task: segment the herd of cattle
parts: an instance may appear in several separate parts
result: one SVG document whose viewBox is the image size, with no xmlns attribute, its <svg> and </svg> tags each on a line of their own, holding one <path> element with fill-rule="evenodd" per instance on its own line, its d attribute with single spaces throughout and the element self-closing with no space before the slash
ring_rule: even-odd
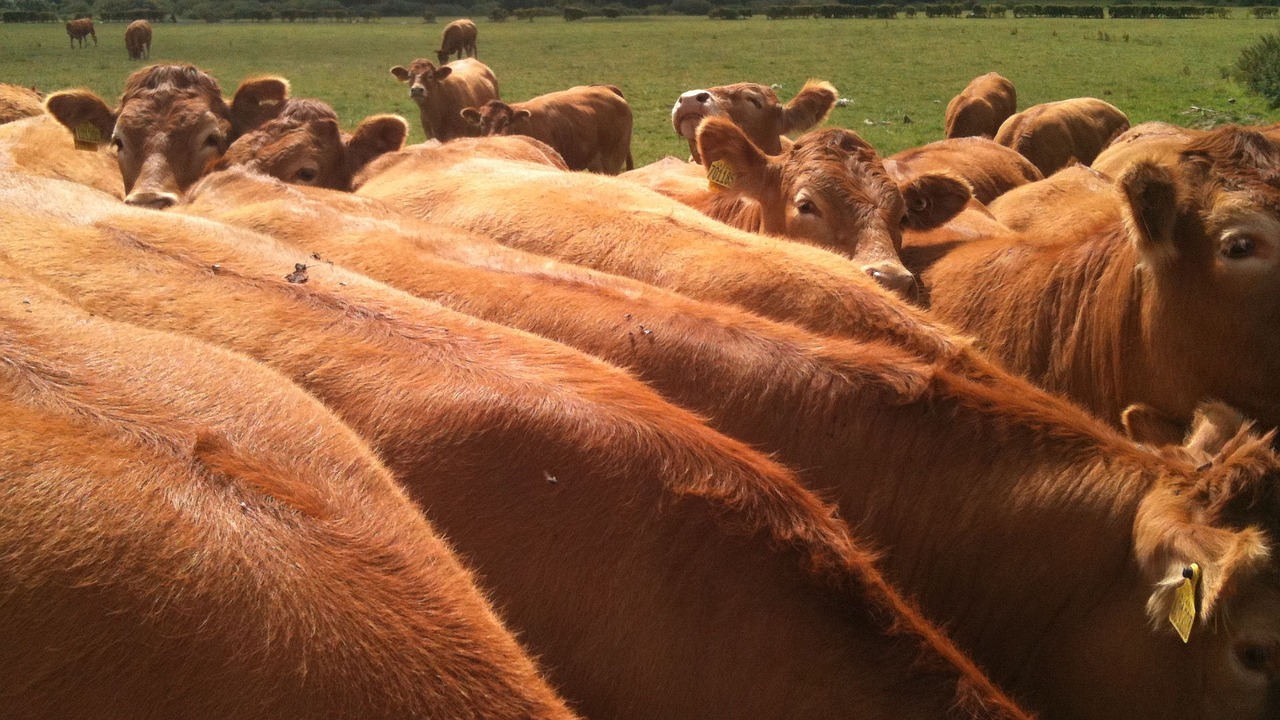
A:
<svg viewBox="0 0 1280 720">
<path fill-rule="evenodd" d="M 248 78 L 228 100 L 213 77 L 191 65 L 153 65 L 131 74 L 116 107 L 84 89 L 38 94 L 0 84 L 0 416 L 0 708 L 11 718 L 475 718 L 479 719 L 1000 718 L 1259 720 L 1280 715 L 1280 463 L 1273 446 L 1280 407 L 1280 128 L 1230 126 L 1206 131 L 1130 121 L 1114 106 L 1088 97 L 1017 110 L 1013 85 L 995 73 L 975 79 L 947 108 L 947 139 L 884 158 L 853 131 L 819 126 L 838 99 L 831 84 L 812 80 L 788 104 L 756 83 L 689 90 L 676 99 L 671 121 L 693 156 L 630 169 L 631 110 L 617 87 L 588 85 L 507 106 L 492 72 L 475 58 L 474 27 L 438 57 L 392 68 L 418 105 L 430 142 L 405 148 L 406 120 L 374 115 L 348 134 L 325 102 L 293 97 L 283 77 Z"/>
</svg>

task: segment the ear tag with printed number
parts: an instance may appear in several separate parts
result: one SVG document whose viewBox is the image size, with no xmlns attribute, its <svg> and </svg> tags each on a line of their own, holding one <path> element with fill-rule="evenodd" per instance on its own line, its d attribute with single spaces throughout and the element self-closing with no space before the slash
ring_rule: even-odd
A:
<svg viewBox="0 0 1280 720">
<path fill-rule="evenodd" d="M 1184 578 L 1175 590 L 1174 602 L 1169 614 L 1169 620 L 1185 644 L 1188 640 L 1197 615 L 1196 596 L 1201 576 L 1201 570 L 1199 564 L 1193 563 L 1183 573 Z"/>
<path fill-rule="evenodd" d="M 736 174 L 728 163 L 723 160 L 717 160 L 712 163 L 707 171 L 707 175 L 709 183 L 709 189 L 717 191 L 726 188 L 731 187 L 736 180 Z"/>
<path fill-rule="evenodd" d="M 101 132 L 96 126 L 91 123 L 86 121 L 75 126 L 74 130 L 75 148 L 79 150 L 96 151 L 103 142 Z"/>
</svg>

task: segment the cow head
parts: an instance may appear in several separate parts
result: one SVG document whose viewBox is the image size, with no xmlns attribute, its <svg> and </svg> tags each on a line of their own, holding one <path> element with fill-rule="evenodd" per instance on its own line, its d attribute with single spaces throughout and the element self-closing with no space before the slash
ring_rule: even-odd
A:
<svg viewBox="0 0 1280 720">
<path fill-rule="evenodd" d="M 44 103 L 49 113 L 71 130 L 90 125 L 101 138 L 109 138 L 121 169 L 128 204 L 164 209 L 176 203 L 181 193 L 199 178 L 239 134 L 274 115 L 289 92 L 287 80 L 271 77 L 245 80 L 228 106 L 215 79 L 191 65 L 156 65 L 134 72 L 126 81 L 120 104 L 113 112 L 100 97 L 85 89 L 54 93 Z"/>
<path fill-rule="evenodd" d="M 1160 483 L 1142 499 L 1134 524 L 1134 555 L 1151 589 L 1146 610 L 1157 635 L 1166 638 L 1163 652 L 1199 655 L 1203 676 L 1187 679 L 1207 718 L 1272 718 L 1280 708 L 1280 572 L 1273 546 L 1280 533 L 1280 462 L 1271 447 L 1272 434 L 1254 434 L 1240 414 L 1217 403 L 1199 408 L 1184 446 L 1166 451 L 1182 455 L 1192 472 Z M 1170 615 L 1183 585 L 1193 585 L 1190 592 L 1195 610 L 1186 646 L 1177 639 Z"/>
<path fill-rule="evenodd" d="M 877 153 L 853 131 L 831 128 L 811 132 L 798 140 L 789 152 L 779 156 L 767 156 L 733 123 L 723 118 L 709 118 L 700 126 L 697 137 L 701 155 L 710 175 L 713 163 L 722 162 L 732 171 L 732 182 L 719 193 L 719 202 L 729 203 L 743 197 L 760 205 L 759 231 L 808 242 L 847 255 L 860 264 L 867 273 L 887 287 L 911 297 L 915 291 L 915 279 L 899 260 L 903 227 L 926 229 L 942 224 L 962 209 L 971 197 L 966 183 L 946 174 L 930 173 L 913 178 L 901 186 L 889 178 Z"/>
<path fill-rule="evenodd" d="M 1238 127 L 1226 127 L 1203 133 L 1170 159 L 1149 159 L 1133 163 L 1116 180 L 1128 239 L 1133 244 L 1142 286 L 1144 332 L 1160 345 L 1152 364 L 1179 362 L 1177 376 L 1197 378 L 1198 387 L 1188 388 L 1184 398 L 1171 397 L 1161 410 L 1175 417 L 1190 417 L 1196 397 L 1213 397 L 1228 403 L 1271 428 L 1280 424 L 1280 296 L 1280 147 L 1258 132 Z"/>
<path fill-rule="evenodd" d="M 410 97 L 420 105 L 424 103 L 429 95 L 438 90 L 440 83 L 452 74 L 452 68 L 447 66 L 437 67 L 428 60 L 420 58 L 413 61 L 408 69 L 401 66 L 392 67 L 389 72 L 401 82 L 408 82 L 410 89 Z"/>
<path fill-rule="evenodd" d="M 709 117 L 726 117 L 739 126 L 753 143 L 767 153 L 776 155 L 782 151 L 780 136 L 810 129 L 825 120 L 838 99 L 838 93 L 831 83 L 809 80 L 795 97 L 784 106 L 770 87 L 753 83 L 741 83 L 684 92 L 672 108 L 672 123 L 676 133 L 688 141 L 695 161 L 700 161 L 696 144 L 696 130 L 703 119 Z"/>
<path fill-rule="evenodd" d="M 377 156 L 401 149 L 408 132 L 408 124 L 403 118 L 393 115 L 378 115 L 367 118 L 349 135 L 341 132 L 336 112 L 327 104 L 317 100 L 289 99 L 279 115 L 237 139 L 215 165 L 215 170 L 239 165 L 291 183 L 350 191 L 354 175 Z"/>
<path fill-rule="evenodd" d="M 527 119 L 532 115 L 528 109 L 516 109 L 499 100 L 492 100 L 482 106 L 475 108 L 465 108 L 460 111 L 461 116 L 469 122 L 479 127 L 481 136 L 488 136 L 518 134 L 514 128 L 519 122 Z"/>
</svg>

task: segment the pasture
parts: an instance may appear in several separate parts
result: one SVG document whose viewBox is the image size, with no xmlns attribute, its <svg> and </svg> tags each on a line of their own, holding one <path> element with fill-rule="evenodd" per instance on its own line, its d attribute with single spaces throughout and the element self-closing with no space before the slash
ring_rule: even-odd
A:
<svg viewBox="0 0 1280 720">
<path fill-rule="evenodd" d="M 556 18 L 501 23 L 479 20 L 479 57 L 496 72 L 504 99 L 515 101 L 577 84 L 609 82 L 622 87 L 635 113 L 634 155 L 638 165 L 687 150 L 668 124 L 671 104 L 682 90 L 746 80 L 783 86 L 780 95 L 787 100 L 809 76 L 831 80 L 850 103 L 834 110 L 830 123 L 855 129 L 885 154 L 941 138 L 944 106 L 973 76 L 995 69 L 1016 83 L 1020 108 L 1041 102 L 1085 95 L 1100 97 L 1127 111 L 1132 121 L 1161 120 L 1182 125 L 1275 121 L 1277 115 L 1224 74 L 1242 49 L 1276 27 L 1274 22 L 1249 19 L 1239 7 L 1233 19 L 1175 20 L 946 19 L 723 21 L 681 17 L 598 19 L 569 23 Z M 289 78 L 296 96 L 322 98 L 335 106 L 348 128 L 368 114 L 393 111 L 411 119 L 410 143 L 423 140 L 416 107 L 387 69 L 419 57 L 434 57 L 443 24 L 405 18 L 366 24 L 290 23 L 157 24 L 151 62 L 191 62 L 215 74 L 229 94 L 243 77 L 271 73 Z M 127 60 L 121 24 L 98 24 L 99 47 L 71 51 L 62 25 L 0 25 L 0 80 L 51 90 L 84 85 L 113 100 L 128 73 L 143 64 Z"/>
</svg>

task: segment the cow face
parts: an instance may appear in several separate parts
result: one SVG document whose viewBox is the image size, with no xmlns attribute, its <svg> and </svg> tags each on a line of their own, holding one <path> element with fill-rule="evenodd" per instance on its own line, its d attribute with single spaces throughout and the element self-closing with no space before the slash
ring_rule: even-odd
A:
<svg viewBox="0 0 1280 720">
<path fill-rule="evenodd" d="M 738 125 L 752 142 L 766 153 L 777 154 L 782 151 L 780 136 L 809 129 L 825 120 L 838 98 L 835 88 L 827 82 L 810 80 L 790 102 L 783 106 L 772 88 L 754 83 L 742 83 L 689 91 L 682 94 L 672 108 L 672 123 L 676 133 L 688 141 L 695 160 L 700 160 L 696 144 L 696 131 L 703 118 L 724 117 Z"/>
<path fill-rule="evenodd" d="M 480 136 L 489 136 L 519 134 L 516 128 L 522 122 L 532 116 L 528 109 L 516 109 L 498 100 L 493 100 L 477 108 L 464 108 L 461 112 L 461 116 L 469 122 L 480 128 Z"/>
<path fill-rule="evenodd" d="M 408 132 L 407 121 L 396 115 L 379 115 L 364 119 L 350 137 L 341 132 L 336 114 L 328 105 L 319 101 L 294 99 L 289 101 L 280 115 L 239 138 L 216 165 L 215 169 L 240 166 L 292 183 L 341 190 L 350 190 L 353 176 L 369 162 L 382 154 L 400 149 Z"/>
<path fill-rule="evenodd" d="M 713 162 L 722 161 L 733 171 L 732 185 L 721 191 L 727 198 L 744 197 L 760 204 L 760 231 L 804 241 L 839 252 L 858 262 L 868 274 L 887 287 L 910 297 L 915 293 L 915 279 L 899 260 L 903 226 L 931 228 L 951 218 L 965 206 L 971 196 L 964 182 L 938 173 L 918 176 L 901 187 L 889 178 L 877 153 L 854 132 L 835 128 L 815 131 L 799 139 L 788 153 L 777 157 L 768 156 L 752 144 L 739 127 L 721 117 L 705 120 L 697 135 L 703 160 L 711 175 Z"/>
<path fill-rule="evenodd" d="M 1148 160 L 1135 163 L 1117 179 L 1128 236 L 1135 248 L 1144 285 L 1143 314 L 1146 331 L 1164 350 L 1153 362 L 1181 362 L 1178 375 L 1197 378 L 1201 385 L 1187 394 L 1197 397 L 1215 397 L 1272 427 L 1280 423 L 1280 334 L 1276 330 L 1280 325 L 1280 147 L 1261 134 L 1244 128 L 1228 127 L 1208 132 L 1190 142 L 1174 161 Z M 1161 408 L 1174 416 L 1190 416 L 1190 406 Z"/>
<path fill-rule="evenodd" d="M 109 138 L 120 167 L 129 204 L 164 209 L 176 203 L 181 193 L 203 175 L 207 167 L 221 156 L 237 133 L 273 115 L 289 90 L 287 82 L 279 78 L 258 78 L 243 82 L 230 107 L 225 103 L 215 79 L 192 66 L 156 66 L 138 71 L 128 78 L 119 108 L 113 112 L 100 97 L 83 90 L 56 93 L 47 98 L 46 109 L 72 131 L 84 124 L 92 125 L 103 138 Z"/>
<path fill-rule="evenodd" d="M 409 69 L 399 66 L 394 66 L 389 72 L 400 81 L 408 83 L 410 88 L 410 97 L 420 105 L 424 104 L 427 98 L 434 91 L 438 90 L 440 83 L 452 74 L 452 68 L 447 66 L 437 67 L 429 61 L 421 58 L 414 60 Z"/>
</svg>

